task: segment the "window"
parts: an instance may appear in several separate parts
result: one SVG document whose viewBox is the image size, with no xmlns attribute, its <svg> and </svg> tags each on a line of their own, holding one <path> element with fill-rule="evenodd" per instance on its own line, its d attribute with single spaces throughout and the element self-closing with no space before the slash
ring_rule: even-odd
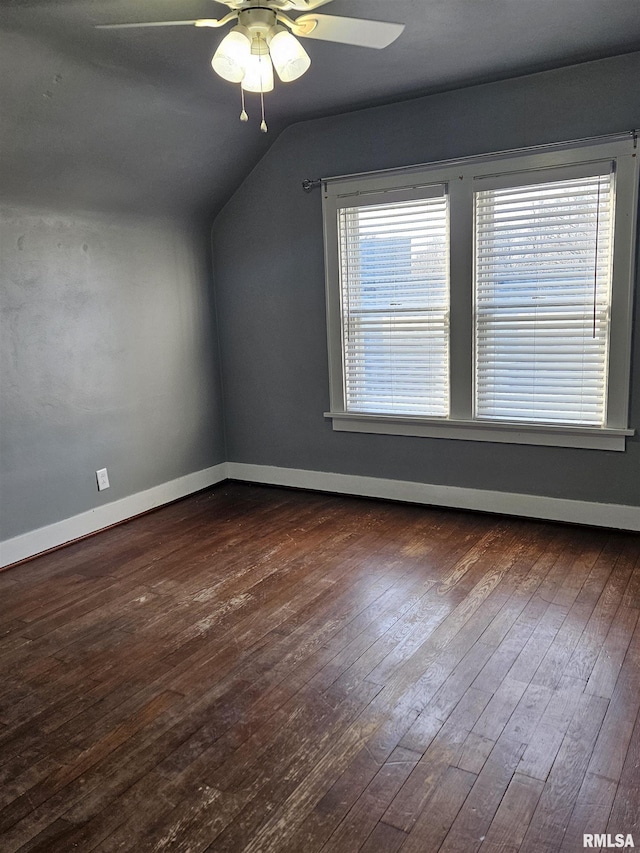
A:
<svg viewBox="0 0 640 853">
<path fill-rule="evenodd" d="M 485 419 L 596 425 L 604 426 L 607 383 L 606 379 L 611 281 L 612 174 L 494 190 L 475 192 L 475 301 L 476 305 L 475 392 L 476 417 Z"/>
<path fill-rule="evenodd" d="M 418 200 L 346 207 L 339 210 L 340 259 L 343 329 L 343 350 L 346 406 L 352 412 L 379 412 L 446 417 L 448 413 L 448 316 L 449 310 L 447 200 L 441 186 L 433 195 Z"/>
<path fill-rule="evenodd" d="M 475 158 L 455 162 L 324 181 L 324 207 L 331 404 L 333 429 L 624 450 L 628 411 L 633 259 L 638 177 L 633 138 L 631 134 L 579 144 Z"/>
</svg>

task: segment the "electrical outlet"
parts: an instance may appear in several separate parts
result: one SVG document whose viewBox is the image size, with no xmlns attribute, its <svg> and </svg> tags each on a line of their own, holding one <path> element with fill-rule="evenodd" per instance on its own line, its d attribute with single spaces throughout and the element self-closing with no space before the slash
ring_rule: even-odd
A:
<svg viewBox="0 0 640 853">
<path fill-rule="evenodd" d="M 102 468 L 104 469 L 97 470 L 96 474 L 98 490 L 101 491 L 109 488 L 110 486 L 107 470 L 106 468 Z"/>
</svg>

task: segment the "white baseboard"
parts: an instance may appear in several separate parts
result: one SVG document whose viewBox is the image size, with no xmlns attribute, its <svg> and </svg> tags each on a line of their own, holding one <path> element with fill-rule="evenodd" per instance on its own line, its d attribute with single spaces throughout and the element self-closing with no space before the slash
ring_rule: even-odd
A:
<svg viewBox="0 0 640 853">
<path fill-rule="evenodd" d="M 0 568 L 7 566 L 131 518 L 139 514 L 181 498 L 227 479 L 226 462 L 221 464 L 186 475 L 152 488 L 92 509 L 72 517 L 9 539 L 0 543 Z"/>
<path fill-rule="evenodd" d="M 634 531 L 640 531 L 640 507 L 598 503 L 522 494 L 428 484 L 371 477 L 232 462 L 227 462 L 184 476 L 158 486 L 7 540 L 0 542 L 0 568 L 7 566 L 100 530 L 228 479 L 351 495 L 486 512 Z"/>
<path fill-rule="evenodd" d="M 229 479 L 331 492 L 358 496 L 371 497 L 445 507 L 488 512 L 634 531 L 640 531 L 640 507 L 590 502 L 532 495 L 447 486 L 307 470 L 229 462 L 226 469 Z"/>
</svg>

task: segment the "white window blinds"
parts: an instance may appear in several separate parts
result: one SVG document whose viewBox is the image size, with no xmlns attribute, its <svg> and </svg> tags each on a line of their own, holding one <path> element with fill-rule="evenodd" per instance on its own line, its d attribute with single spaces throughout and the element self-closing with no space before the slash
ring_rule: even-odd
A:
<svg viewBox="0 0 640 853">
<path fill-rule="evenodd" d="M 476 359 L 475 417 L 485 419 L 602 426 L 605 422 L 606 409 L 613 203 L 613 179 L 611 174 L 475 192 L 476 253 L 475 257 Z"/>
<path fill-rule="evenodd" d="M 338 210 L 339 252 L 345 404 L 347 411 L 447 417 L 449 407 L 449 356 L 448 352 L 449 280 L 447 196 L 438 187 L 437 196 L 402 202 L 343 207 Z"/>
</svg>

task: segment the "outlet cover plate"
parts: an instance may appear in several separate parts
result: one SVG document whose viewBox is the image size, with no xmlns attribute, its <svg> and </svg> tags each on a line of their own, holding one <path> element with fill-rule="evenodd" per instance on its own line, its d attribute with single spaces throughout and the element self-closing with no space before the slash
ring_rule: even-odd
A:
<svg viewBox="0 0 640 853">
<path fill-rule="evenodd" d="M 98 490 L 101 491 L 109 488 L 110 486 L 107 470 L 108 469 L 104 468 L 96 471 L 96 475 Z"/>
</svg>

